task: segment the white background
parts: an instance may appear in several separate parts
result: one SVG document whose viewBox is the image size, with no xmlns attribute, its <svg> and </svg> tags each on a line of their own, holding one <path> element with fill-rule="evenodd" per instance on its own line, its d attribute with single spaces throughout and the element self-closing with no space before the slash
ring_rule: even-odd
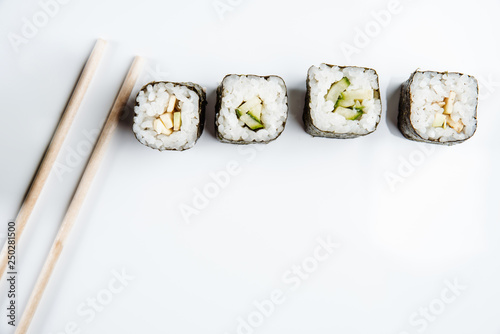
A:
<svg viewBox="0 0 500 334">
<path fill-rule="evenodd" d="M 2 127 L 0 134 L 0 218 L 3 242 L 8 221 L 14 219 L 40 160 L 96 38 L 103 37 L 111 42 L 58 159 L 59 166 L 73 167 L 51 174 L 19 246 L 18 313 L 24 308 L 89 155 L 74 153 L 89 145 L 84 133 L 101 127 L 134 55 L 141 55 L 150 60 L 140 84 L 152 80 L 193 81 L 207 88 L 209 98 L 206 129 L 196 146 L 187 152 L 157 152 L 141 145 L 133 135 L 129 117 L 125 117 L 115 135 L 32 324 L 30 333 L 61 334 L 75 322 L 81 333 L 178 333 L 237 334 L 238 316 L 247 319 L 256 309 L 253 302 L 268 299 L 273 289 L 288 290 L 291 286 L 282 279 L 293 264 L 299 265 L 313 255 L 318 239 L 330 237 L 342 245 L 295 290 L 287 292 L 286 300 L 259 326 L 244 334 L 352 333 L 389 334 L 409 333 L 500 334 L 500 276 L 498 143 L 500 60 L 498 1 L 401 0 L 396 15 L 350 58 L 343 53 L 340 45 L 353 44 L 359 31 L 376 22 L 372 13 L 388 9 L 388 0 L 342 1 L 198 0 L 186 1 L 74 0 L 60 6 L 52 17 L 15 49 L 8 37 L 21 36 L 24 25 L 43 10 L 37 0 L 0 0 L 0 92 Z M 481 84 L 478 132 L 469 142 L 452 147 L 438 147 L 405 140 L 395 126 L 400 85 L 416 69 L 460 71 L 477 77 Z M 376 133 L 353 141 L 312 138 L 304 132 L 301 119 L 307 68 L 322 63 L 373 67 L 379 72 L 384 113 Z M 248 146 L 245 154 L 237 146 L 219 143 L 214 136 L 214 90 L 226 73 L 276 74 L 283 77 L 289 88 L 290 117 L 281 138 L 267 146 Z M 188 223 L 179 212 L 182 205 L 192 205 L 196 189 L 202 191 L 212 180 L 210 173 L 224 171 L 231 160 L 239 164 L 239 173 Z M 125 271 L 135 278 L 90 322 L 76 310 L 89 298 L 105 295 L 114 271 Z M 444 305 L 439 301 L 448 281 L 456 280 L 466 289 L 438 315 L 416 325 L 408 320 L 425 307 Z M 0 285 L 0 333 L 14 333 L 6 324 L 7 288 L 5 277 Z M 221 16 L 213 6 L 219 2 L 231 7 Z M 393 189 L 385 178 L 404 173 Z"/>
</svg>

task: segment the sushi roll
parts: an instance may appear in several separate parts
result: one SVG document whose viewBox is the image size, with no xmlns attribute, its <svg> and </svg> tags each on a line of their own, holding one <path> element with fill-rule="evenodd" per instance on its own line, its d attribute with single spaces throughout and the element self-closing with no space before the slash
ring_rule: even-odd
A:
<svg viewBox="0 0 500 334">
<path fill-rule="evenodd" d="M 200 85 L 189 83 L 159 82 L 151 82 L 143 87 L 137 95 L 133 128 L 136 138 L 143 144 L 151 148 L 162 151 L 167 150 L 175 150 L 182 151 L 193 147 L 203 131 L 206 105 L 206 94 Z"/>
<path fill-rule="evenodd" d="M 368 68 L 354 67 L 346 67 L 324 64 L 313 66 L 308 70 L 306 99 L 303 117 L 306 132 L 315 137 L 346 139 L 367 135 L 375 131 L 380 120 L 382 111 L 378 78 L 376 71 Z"/>
<path fill-rule="evenodd" d="M 284 129 L 288 115 L 288 105 L 287 90 L 284 80 L 277 76 L 233 75 L 225 76 L 217 91 L 217 97 L 215 121 L 216 136 L 221 142 L 239 144 L 268 143 L 278 138 Z"/>
<path fill-rule="evenodd" d="M 403 135 L 408 139 L 415 141 L 445 145 L 452 145 L 460 143 L 470 138 L 474 135 L 477 126 L 478 82 L 474 77 L 458 73 L 423 71 L 416 71 L 402 86 L 398 119 L 398 126 Z"/>
</svg>

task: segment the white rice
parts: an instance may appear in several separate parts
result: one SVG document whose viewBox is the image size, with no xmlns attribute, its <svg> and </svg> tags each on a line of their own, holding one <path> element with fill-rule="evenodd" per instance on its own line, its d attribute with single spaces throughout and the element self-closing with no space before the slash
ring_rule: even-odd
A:
<svg viewBox="0 0 500 334">
<path fill-rule="evenodd" d="M 222 96 L 221 107 L 217 118 L 218 131 L 223 138 L 230 141 L 261 142 L 267 142 L 277 138 L 284 129 L 285 124 L 288 112 L 286 87 L 284 82 L 281 78 L 274 76 L 267 78 L 255 76 L 249 76 L 229 75 L 222 81 Z M 257 131 L 250 130 L 237 116 L 235 110 L 244 102 L 256 97 L 257 95 L 263 102 L 263 109 L 261 117 L 264 128 Z"/>
<path fill-rule="evenodd" d="M 182 150 L 192 148 L 197 141 L 198 129 L 200 120 L 199 115 L 199 96 L 195 91 L 185 86 L 171 83 L 155 83 L 157 84 L 147 86 L 146 91 L 141 90 L 136 99 L 138 104 L 135 108 L 135 113 L 133 129 L 139 141 L 143 144 L 152 148 L 160 150 Z M 171 94 L 174 94 L 177 99 L 181 102 L 181 118 L 182 124 L 180 130 L 169 135 L 159 134 L 154 130 L 153 125 L 154 120 L 164 113 L 168 101 Z"/>
<path fill-rule="evenodd" d="M 419 136 L 425 139 L 432 140 L 437 140 L 444 142 L 462 140 L 469 138 L 474 134 L 477 124 L 475 117 L 477 104 L 477 81 L 472 77 L 455 73 L 442 74 L 435 72 L 417 72 L 414 77 L 410 89 L 412 102 L 410 119 L 413 127 Z M 463 132 L 457 133 L 452 127 L 442 128 L 437 128 L 432 126 L 436 113 L 445 111 L 435 102 L 442 102 L 444 98 L 449 97 L 451 91 L 455 92 L 457 96 L 451 117 L 456 123 L 461 119 L 465 126 Z"/>
<path fill-rule="evenodd" d="M 360 120 L 348 120 L 343 116 L 333 112 L 334 108 L 334 103 L 325 99 L 326 96 L 333 83 L 340 81 L 343 77 L 347 77 L 351 84 L 346 91 L 365 89 L 379 90 L 378 77 L 374 70 L 355 67 L 349 67 L 341 68 L 337 66 L 331 67 L 322 63 L 319 67 L 315 66 L 311 67 L 308 72 L 311 98 L 310 99 L 311 118 L 315 127 L 322 131 L 343 134 L 353 134 L 364 135 L 373 132 L 376 128 L 380 120 L 382 109 L 381 102 L 379 98 L 363 101 L 364 113 Z"/>
</svg>

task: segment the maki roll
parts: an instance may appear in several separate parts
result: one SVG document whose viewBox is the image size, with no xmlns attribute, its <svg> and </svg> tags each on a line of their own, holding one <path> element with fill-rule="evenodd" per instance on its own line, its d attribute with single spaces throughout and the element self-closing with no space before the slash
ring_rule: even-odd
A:
<svg viewBox="0 0 500 334">
<path fill-rule="evenodd" d="M 181 151 L 193 147 L 203 131 L 206 101 L 206 95 L 201 86 L 191 83 L 157 82 L 151 82 L 142 88 L 136 99 L 135 113 L 133 130 L 139 142 L 151 148 L 162 151 L 167 150 L 176 150 Z"/>
<path fill-rule="evenodd" d="M 403 135 L 408 139 L 416 141 L 446 145 L 452 145 L 460 143 L 472 137 L 477 129 L 478 82 L 474 77 L 458 73 L 423 71 L 416 71 L 402 86 L 398 119 L 398 126 Z"/>
<path fill-rule="evenodd" d="M 325 64 L 318 66 L 313 66 L 308 70 L 306 101 L 303 116 L 306 132 L 313 136 L 320 137 L 347 139 L 366 135 L 375 131 L 380 120 L 382 109 L 377 71 L 368 68 L 354 67 L 344 67 Z"/>
<path fill-rule="evenodd" d="M 277 76 L 233 75 L 225 76 L 217 91 L 217 99 L 215 121 L 216 135 L 219 140 L 226 143 L 240 144 L 267 143 L 276 139 L 284 130 L 288 114 L 287 90 L 284 80 Z"/>
</svg>

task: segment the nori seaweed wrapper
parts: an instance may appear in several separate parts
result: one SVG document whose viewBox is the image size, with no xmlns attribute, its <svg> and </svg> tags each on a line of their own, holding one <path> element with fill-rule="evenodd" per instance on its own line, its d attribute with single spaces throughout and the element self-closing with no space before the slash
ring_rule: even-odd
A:
<svg viewBox="0 0 500 334">
<path fill-rule="evenodd" d="M 216 136 L 219 141 L 226 143 L 241 145 L 258 144 L 267 144 L 277 139 L 281 135 L 285 128 L 288 117 L 289 106 L 288 105 L 288 93 L 285 81 L 281 77 L 274 75 L 267 76 L 249 75 L 245 75 L 230 74 L 226 75 L 217 89 L 217 96 L 215 110 L 215 126 Z M 233 140 L 229 140 L 225 138 L 221 134 L 218 129 L 219 124 L 218 120 L 220 112 L 222 105 L 222 98 L 224 81 L 228 76 L 236 75 L 240 77 L 252 77 L 268 79 L 272 77 L 278 78 L 282 81 L 285 88 L 285 93 L 287 108 L 287 115 L 285 120 L 283 123 L 283 130 L 278 133 L 276 137 L 267 141 L 257 141 Z"/>
<path fill-rule="evenodd" d="M 153 86 L 160 83 L 168 84 L 169 83 L 175 86 L 184 86 L 190 89 L 195 91 L 199 98 L 198 115 L 199 113 L 199 122 L 197 132 L 197 136 L 194 145 L 200 137 L 204 129 L 206 108 L 207 103 L 206 94 L 204 90 L 200 85 L 190 82 L 181 82 L 159 81 L 153 81 L 143 86 L 139 92 L 137 96 L 138 96 L 141 91 L 147 92 L 147 86 L 151 85 Z M 190 148 L 177 149 L 173 149 L 167 148 L 164 150 L 177 151 L 184 151 Z M 137 98 L 136 99 L 136 106 L 138 106 Z M 151 148 L 156 149 L 147 145 L 144 145 Z M 138 140 L 139 140 L 136 133 L 135 135 Z"/>
<path fill-rule="evenodd" d="M 442 142 L 436 139 L 424 139 L 417 133 L 411 122 L 411 113 L 412 101 L 411 88 L 414 78 L 417 73 L 432 73 L 444 75 L 445 74 L 454 74 L 463 75 L 465 74 L 454 72 L 421 71 L 416 70 L 407 81 L 402 83 L 398 117 L 398 128 L 405 138 L 415 141 L 434 144 L 450 146 L 461 143 L 471 138 L 473 134 L 469 137 L 461 140 Z M 477 118 L 477 97 L 476 100 L 475 118 Z M 477 88 L 477 96 L 479 96 L 479 88 Z"/>
<path fill-rule="evenodd" d="M 309 75 L 309 70 L 308 72 L 306 86 L 305 107 L 304 105 L 303 119 L 305 130 L 307 133 L 314 137 L 321 137 L 339 139 L 350 139 L 368 135 L 372 133 L 377 129 L 380 119 L 378 121 L 375 126 L 374 130 L 365 134 L 345 133 L 338 133 L 331 131 L 323 131 L 317 128 L 314 124 L 312 119 L 310 103 L 311 101 L 311 89 Z M 380 99 L 380 87 L 379 83 L 378 74 L 374 69 L 362 67 L 352 66 L 338 66 L 336 65 L 324 64 L 330 67 L 339 67 L 340 69 L 351 68 L 361 68 L 365 70 L 371 70 L 376 74 L 377 78 L 377 84 L 379 88 L 376 90 L 374 90 L 374 97 Z"/>
</svg>

